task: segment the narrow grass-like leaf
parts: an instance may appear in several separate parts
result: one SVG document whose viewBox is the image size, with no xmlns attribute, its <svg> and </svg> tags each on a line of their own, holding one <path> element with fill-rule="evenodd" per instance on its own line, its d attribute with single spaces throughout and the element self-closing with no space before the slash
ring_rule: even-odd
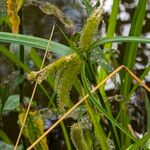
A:
<svg viewBox="0 0 150 150">
<path fill-rule="evenodd" d="M 14 55 L 6 48 L 5 47 L 0 45 L 0 53 L 4 54 L 5 56 L 11 60 L 16 64 L 23 68 L 26 72 L 29 72 L 31 70 L 24 64 Z"/>
<path fill-rule="evenodd" d="M 45 50 L 48 44 L 48 40 L 41 38 L 30 36 L 18 34 L 9 33 L 5 32 L 0 32 L 0 42 L 9 43 L 14 43 L 28 46 L 37 48 Z M 57 54 L 62 55 L 68 55 L 72 53 L 74 51 L 72 50 L 68 47 L 62 44 L 55 42 L 51 41 L 51 43 L 49 49 L 51 51 Z"/>
<path fill-rule="evenodd" d="M 145 106 L 146 110 L 147 122 L 147 131 L 150 135 L 150 102 L 148 98 L 148 96 L 146 92 L 147 91 L 143 91 L 145 92 Z"/>
<path fill-rule="evenodd" d="M 83 68 L 81 74 L 82 80 L 84 87 L 89 95 L 90 99 L 91 100 L 95 100 L 95 98 L 91 92 L 89 87 L 90 87 L 88 84 L 87 80 L 86 82 L 85 68 L 85 64 L 83 64 Z M 114 128 L 111 126 L 114 124 L 111 124 L 110 120 L 106 120 L 109 122 L 109 126 L 111 131 L 115 146 L 116 146 L 118 149 L 120 145 L 119 144 L 117 141 L 117 137 L 116 137 Z M 106 142 L 100 141 L 100 142 L 100 143 L 103 147 L 103 144 Z M 98 100 L 96 100 L 97 102 L 98 104 Z M 103 109 L 106 111 L 104 108 Z"/>
<path fill-rule="evenodd" d="M 147 0 L 139 0 L 139 2 L 134 14 L 131 25 L 129 36 L 140 36 L 142 30 L 143 22 L 145 14 L 146 8 Z M 126 45 L 123 64 L 127 67 L 132 70 L 134 66 L 137 53 L 138 43 L 129 43 Z M 121 92 L 125 97 L 129 93 L 131 84 L 131 78 L 126 74 L 124 75 L 122 75 L 124 79 L 124 82 L 122 82 L 121 88 Z"/>
<path fill-rule="evenodd" d="M 0 139 L 4 142 L 9 144 L 13 144 L 13 143 L 9 137 L 7 135 L 1 128 L 0 131 Z"/>
<path fill-rule="evenodd" d="M 143 91 L 145 92 L 145 106 L 146 110 L 147 122 L 147 132 L 149 135 L 149 139 L 148 139 L 145 144 L 150 150 L 150 102 L 148 98 L 148 96 L 146 92 L 147 91 Z"/>
<path fill-rule="evenodd" d="M 135 150 L 139 149 L 140 146 L 139 143 L 136 143 L 134 144 L 128 148 L 126 149 L 129 150 Z M 149 138 L 150 140 L 150 134 L 145 135 L 142 139 L 137 140 L 140 141 L 138 142 L 145 144 L 145 143 Z M 147 149 L 149 149 L 148 147 Z"/>
<path fill-rule="evenodd" d="M 67 148 L 67 150 L 72 150 L 71 145 L 71 144 L 68 133 L 67 134 L 67 130 L 63 122 L 60 123 L 62 130 L 65 140 Z"/>
<path fill-rule="evenodd" d="M 109 148 L 107 141 L 107 138 L 102 127 L 101 128 L 101 123 L 100 125 L 99 120 L 94 112 L 93 108 L 90 106 L 89 102 L 86 102 L 86 107 L 91 119 L 92 123 L 93 123 L 95 132 L 99 142 L 101 146 L 101 149 L 104 150 L 108 150 Z"/>
<path fill-rule="evenodd" d="M 84 69 L 85 66 L 83 65 L 82 73 L 83 77 L 82 79 L 84 84 L 84 86 L 87 90 L 87 92 L 91 100 L 91 101 L 99 111 L 103 113 L 105 117 L 109 119 L 112 123 L 113 124 L 121 130 L 124 134 L 128 136 L 128 138 L 132 139 L 134 142 L 139 143 L 137 144 L 144 148 L 148 150 L 149 149 L 145 147 L 141 142 L 136 139 L 129 133 L 127 129 L 126 129 L 121 125 L 111 116 L 110 115 L 98 102 L 95 98 L 91 92 L 89 88 L 88 82 L 85 80 L 87 80 L 85 76 L 83 75 L 85 74 L 84 71 L 85 67 Z"/>
<path fill-rule="evenodd" d="M 114 0 L 112 8 L 111 14 L 109 18 L 108 29 L 107 28 L 107 33 L 106 37 L 109 38 L 109 37 L 113 37 L 115 32 L 116 26 L 117 20 L 116 22 L 117 18 L 118 12 L 120 0 Z M 113 46 L 111 45 L 113 44 L 110 43 L 106 44 L 104 48 L 109 48 L 109 49 Z"/>
<path fill-rule="evenodd" d="M 133 43 L 131 42 L 138 43 L 150 43 L 150 38 L 141 37 L 135 36 L 114 36 L 116 37 L 108 38 L 101 38 L 95 42 L 91 46 L 89 49 L 90 51 L 94 48 L 98 46 L 103 45 L 107 43 L 127 43 L 125 42 Z"/>
<path fill-rule="evenodd" d="M 150 70 L 150 66 L 148 66 L 144 71 L 139 78 L 142 80 L 143 78 L 144 80 L 144 77 L 148 74 Z M 133 87 L 129 94 L 128 93 L 127 99 L 129 99 L 134 91 L 138 88 L 139 84 L 140 83 L 136 83 Z"/>
<path fill-rule="evenodd" d="M 106 36 L 107 38 L 115 36 L 114 35 L 116 27 L 116 23 L 118 12 L 120 0 L 114 0 L 113 3 L 111 14 L 109 18 L 109 20 L 107 32 L 107 36 Z M 99 81 L 103 80 L 106 76 L 106 70 L 105 72 L 102 66 L 99 71 L 98 77 Z M 107 44 L 105 43 L 104 49 L 111 49 L 112 45 L 112 43 L 107 43 Z M 106 95 L 104 91 L 104 86 L 103 86 L 99 89 L 101 89 L 101 93 L 104 97 Z M 105 57 L 108 62 L 110 59 L 110 55 L 108 54 L 106 54 Z"/>
</svg>

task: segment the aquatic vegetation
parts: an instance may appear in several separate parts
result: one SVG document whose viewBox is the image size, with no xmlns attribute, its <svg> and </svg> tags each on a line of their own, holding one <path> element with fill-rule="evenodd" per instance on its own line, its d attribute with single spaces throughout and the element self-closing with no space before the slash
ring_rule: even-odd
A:
<svg viewBox="0 0 150 150">
<path fill-rule="evenodd" d="M 43 80 L 47 79 L 50 75 L 51 74 L 55 73 L 57 75 L 55 88 L 57 93 L 58 98 L 57 103 L 60 110 L 60 111 L 64 112 L 66 111 L 65 108 L 71 108 L 71 102 L 69 98 L 71 88 L 76 80 L 77 76 L 80 72 L 81 68 L 81 60 L 76 54 L 72 54 L 72 55 L 62 57 L 57 60 L 51 64 L 47 66 L 41 70 L 37 72 L 32 72 L 28 75 L 28 79 L 30 80 L 34 80 L 38 82 L 40 84 Z"/>
<path fill-rule="evenodd" d="M 64 57 L 62 57 L 57 60 L 51 64 L 47 66 L 41 70 L 37 72 L 32 72 L 28 75 L 28 79 L 30 80 L 34 80 L 40 83 L 50 75 L 50 74 L 55 73 L 57 74 L 57 81 L 56 90 L 58 98 L 57 103 L 60 110 L 60 111 L 64 112 L 66 111 L 65 108 L 71 108 L 72 104 L 73 105 L 69 99 L 70 91 L 73 84 L 76 80 L 77 76 L 81 71 L 82 64 L 83 60 L 76 54 L 71 54 L 71 55 Z M 87 48 L 85 46 L 91 45 L 93 40 L 93 36 L 97 28 L 100 23 L 102 16 L 102 6 L 95 10 L 93 12 L 85 24 L 81 34 L 80 45 L 81 49 L 83 49 L 86 51 Z M 92 24 L 94 23 L 95 25 Z M 89 30 L 90 32 L 87 31 Z"/>
<path fill-rule="evenodd" d="M 16 150 L 20 142 L 19 148 L 28 150 L 33 149 L 49 149 L 53 143 L 55 138 L 57 144 L 55 146 L 60 148 L 69 150 L 73 149 L 82 150 L 100 149 L 104 150 L 111 149 L 136 149 L 140 148 L 149 149 L 149 142 L 150 136 L 149 132 L 150 123 L 149 114 L 150 106 L 146 90 L 150 93 L 150 89 L 146 84 L 141 81 L 150 72 L 150 68 L 148 65 L 139 78 L 134 74 L 134 70 L 129 71 L 135 64 L 135 59 L 131 59 L 132 53 L 136 58 L 137 46 L 141 43 L 145 44 L 150 42 L 149 38 L 140 37 L 142 26 L 142 22 L 146 9 L 146 0 L 138 2 L 130 30 L 130 35 L 136 35 L 136 37 L 132 36 L 117 36 L 113 37 L 115 33 L 117 18 L 119 7 L 119 0 L 113 1 L 112 11 L 110 16 L 106 38 L 99 36 L 100 25 L 105 17 L 104 8 L 105 0 L 97 1 L 93 7 L 90 0 L 82 0 L 82 8 L 86 10 L 88 16 L 80 32 L 70 37 L 63 30 L 62 33 L 67 40 L 69 46 L 52 41 L 53 29 L 49 40 L 32 36 L 19 34 L 19 28 L 24 24 L 20 24 L 19 11 L 22 11 L 23 2 L 27 6 L 36 6 L 37 10 L 47 16 L 52 15 L 60 21 L 67 30 L 74 30 L 75 26 L 71 18 L 67 17 L 63 11 L 56 4 L 56 3 L 38 0 L 27 0 L 23 1 L 12 0 L 7 0 L 7 14 L 13 33 L 0 32 L 0 42 L 17 44 L 20 48 L 20 52 L 24 52 L 19 44 L 35 48 L 31 50 L 28 63 L 24 63 L 21 54 L 19 59 L 7 49 L 9 46 L 0 46 L 0 53 L 13 61 L 15 65 L 11 67 L 13 72 L 17 73 L 17 75 L 10 74 L 4 81 L 0 79 L 0 118 L 2 122 L 0 133 L 0 147 L 6 147 Z M 5 131 L 3 124 L 3 118 L 12 113 L 16 113 L 18 117 L 15 125 L 20 127 L 20 132 L 16 144 L 11 140 Z M 123 43 L 126 42 L 127 47 L 133 48 L 132 51 L 125 52 L 124 62 L 127 66 L 122 65 L 118 60 L 120 53 L 112 48 L 112 43 Z M 110 85 L 106 81 L 114 83 L 114 88 L 109 91 L 105 89 L 105 85 Z M 141 92 L 135 92 L 140 83 L 146 89 Z M 43 62 L 41 58 L 42 50 L 46 50 L 45 55 Z M 31 98 L 25 97 L 31 94 L 33 87 L 33 92 Z M 135 120 L 139 129 L 137 130 L 134 125 Z M 142 134 L 143 138 L 140 138 L 136 132 Z M 142 102 L 140 97 L 145 97 Z M 114 76 L 117 75 L 119 82 Z M 40 49 L 38 54 L 36 49 Z M 60 122 L 61 130 L 58 125 Z M 44 64 L 46 57 L 48 58 Z M 36 88 L 38 92 L 35 94 Z M 62 135 L 58 133 L 62 131 Z M 3 22 L 2 25 L 8 22 Z M 52 130 L 57 127 L 57 130 Z M 40 69 L 39 71 L 34 71 Z"/>
</svg>

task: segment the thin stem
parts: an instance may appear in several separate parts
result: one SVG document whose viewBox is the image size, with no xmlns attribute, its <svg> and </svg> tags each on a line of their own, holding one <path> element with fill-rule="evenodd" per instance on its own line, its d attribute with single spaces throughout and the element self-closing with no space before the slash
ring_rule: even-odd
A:
<svg viewBox="0 0 150 150">
<path fill-rule="evenodd" d="M 22 23 L 23 19 L 22 9 L 20 9 L 19 12 L 20 21 L 19 32 L 21 34 L 23 34 L 23 21 Z M 19 52 L 19 58 L 22 63 L 24 63 L 24 46 L 22 45 L 18 46 L 20 47 Z M 23 102 L 24 94 L 24 81 L 22 83 L 21 82 L 19 86 L 20 90 L 20 102 Z M 19 67 L 21 77 L 22 76 L 24 75 L 24 69 L 21 67 Z"/>
<path fill-rule="evenodd" d="M 57 121 L 40 137 L 29 147 L 28 146 L 27 150 L 30 150 L 37 144 L 51 131 L 62 121 L 75 109 L 89 97 L 88 93 L 86 96 L 85 96 L 77 103 L 67 112 Z M 95 87 L 94 87 L 92 91 L 91 89 L 91 93 L 93 93 L 101 86 L 110 78 L 116 74 L 123 69 L 125 69 L 125 71 L 129 73 L 130 77 L 131 76 L 138 82 L 147 90 L 150 92 L 150 88 L 144 83 L 135 75 L 128 69 L 123 65 L 122 65 L 115 70 L 103 80 Z M 120 129 L 122 129 L 122 130 L 125 134 L 127 132 L 125 131 L 121 128 L 120 123 L 119 125 L 114 119 L 114 125 L 115 125 Z M 134 137 L 133 137 L 128 134 L 128 136 L 134 140 L 135 140 Z M 110 116 L 109 118 L 107 113 L 107 116 L 105 113 L 104 115 L 110 119 Z"/>
<path fill-rule="evenodd" d="M 24 118 L 23 123 L 20 130 L 17 140 L 16 144 L 15 145 L 14 150 L 17 150 L 18 145 L 23 131 L 27 118 L 31 105 L 34 97 L 35 93 L 38 83 L 36 81 L 32 94 L 31 99 L 30 99 L 28 107 Z M 48 50 L 48 49 L 50 45 L 50 44 L 53 34 L 55 27 L 55 26 L 54 24 L 50 35 L 50 36 L 46 50 L 42 63 L 40 69 L 41 70 L 44 64 Z"/>
</svg>

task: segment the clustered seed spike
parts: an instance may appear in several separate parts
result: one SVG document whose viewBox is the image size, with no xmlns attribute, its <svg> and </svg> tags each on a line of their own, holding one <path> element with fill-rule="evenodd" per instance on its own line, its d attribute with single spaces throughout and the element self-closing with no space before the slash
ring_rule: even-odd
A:
<svg viewBox="0 0 150 150">
<path fill-rule="evenodd" d="M 79 59 L 80 58 L 78 58 L 71 60 L 59 73 L 59 81 L 56 83 L 58 83 L 56 91 L 57 93 L 58 98 L 57 100 L 58 106 L 61 112 L 65 112 L 67 108 L 71 108 L 73 106 L 71 101 L 70 100 L 70 91 L 76 79 L 78 74 L 80 73 L 81 67 L 81 63 Z"/>
<path fill-rule="evenodd" d="M 87 21 L 82 31 L 80 39 L 80 47 L 82 51 L 87 51 L 91 44 L 92 44 L 94 35 L 102 19 L 103 9 L 103 7 L 98 7 L 100 8 L 95 9 Z"/>
<path fill-rule="evenodd" d="M 89 150 L 88 145 L 85 140 L 83 133 L 83 129 L 81 125 L 82 124 L 76 123 L 74 123 L 71 127 L 71 131 L 70 136 L 71 134 L 71 139 L 73 143 L 77 150 Z"/>
<path fill-rule="evenodd" d="M 47 66 L 41 70 L 36 72 L 34 71 L 28 74 L 27 79 L 37 81 L 38 85 L 39 84 L 44 80 L 46 80 L 50 74 L 52 74 L 56 73 L 57 76 L 56 81 L 55 88 L 57 95 L 57 100 L 58 106 L 61 112 L 63 113 L 69 108 L 72 106 L 72 102 L 70 100 L 70 91 L 74 82 L 76 79 L 81 70 L 81 59 L 74 53 L 75 54 L 70 54 L 72 55 L 62 57 L 51 64 Z"/>
</svg>

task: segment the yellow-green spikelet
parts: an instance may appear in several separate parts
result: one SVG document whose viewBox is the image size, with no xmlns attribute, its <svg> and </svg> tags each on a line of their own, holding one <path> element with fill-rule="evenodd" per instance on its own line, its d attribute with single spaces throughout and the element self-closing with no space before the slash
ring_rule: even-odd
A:
<svg viewBox="0 0 150 150">
<path fill-rule="evenodd" d="M 87 51 L 90 45 L 92 44 L 94 35 L 102 19 L 103 9 L 104 8 L 100 7 L 96 9 L 95 9 L 91 15 L 88 19 L 82 31 L 80 39 L 80 47 L 82 51 Z"/>
<path fill-rule="evenodd" d="M 76 149 L 77 150 L 90 150 L 87 143 L 86 143 L 83 132 L 83 129 L 81 125 L 82 124 L 76 123 L 71 126 L 71 131 L 70 136 L 71 134 L 71 139 Z"/>
<path fill-rule="evenodd" d="M 77 55 L 76 57 L 72 57 L 72 58 L 60 71 L 58 75 L 59 77 L 58 81 L 56 81 L 56 87 L 57 99 L 57 103 L 60 111 L 63 113 L 66 111 L 67 111 L 67 109 L 72 107 L 73 105 L 73 104 L 70 99 L 70 91 L 73 85 L 76 80 L 78 74 L 80 73 L 81 69 L 81 61 L 79 57 Z"/>
<path fill-rule="evenodd" d="M 58 59 L 41 70 L 39 71 L 32 71 L 27 75 L 27 79 L 29 80 L 33 80 L 38 81 L 36 82 L 40 84 L 43 80 L 46 80 L 49 76 L 51 74 L 55 73 L 60 69 L 63 67 L 75 57 L 77 56 L 74 54 L 68 56 L 64 56 Z"/>
</svg>

